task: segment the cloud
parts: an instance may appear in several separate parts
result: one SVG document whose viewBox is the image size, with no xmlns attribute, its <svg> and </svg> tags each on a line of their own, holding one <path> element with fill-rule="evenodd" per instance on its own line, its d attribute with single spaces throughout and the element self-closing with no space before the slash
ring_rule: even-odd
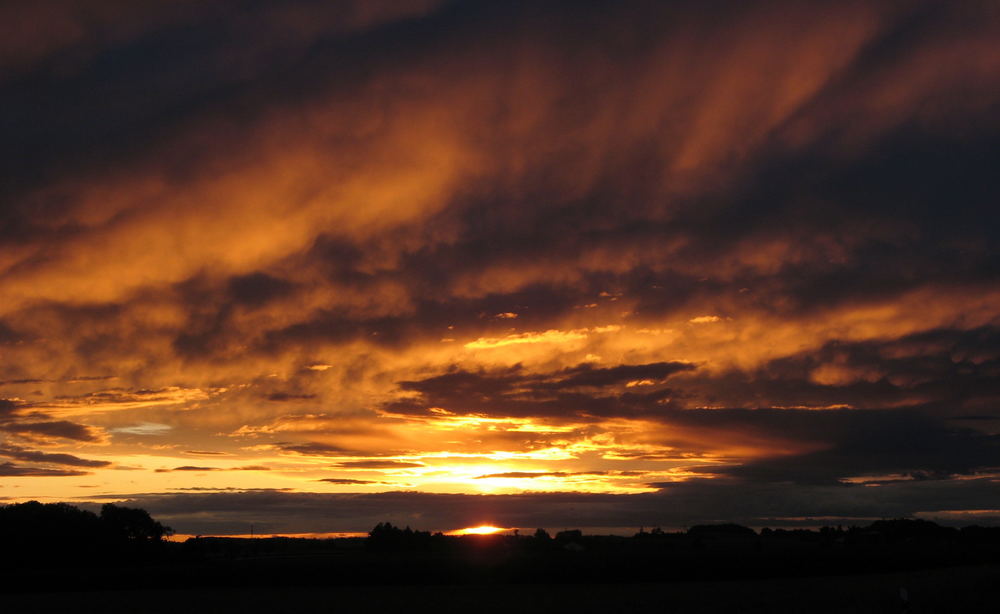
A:
<svg viewBox="0 0 1000 614">
<path fill-rule="evenodd" d="M 18 407 L 17 403 L 10 399 L 0 399 L 0 417 L 1 417 L 13 414 Z"/>
<path fill-rule="evenodd" d="M 420 467 L 424 466 L 425 463 L 393 460 L 357 460 L 353 461 L 343 461 L 335 464 L 336 467 L 350 469 L 395 469 L 399 468 L 403 469 Z"/>
<path fill-rule="evenodd" d="M 280 402 L 289 401 L 297 401 L 308 400 L 316 398 L 316 395 L 310 394 L 299 394 L 276 392 L 268 395 L 267 398 L 270 401 Z"/>
<path fill-rule="evenodd" d="M 401 390 L 420 394 L 389 403 L 384 407 L 388 412 L 415 413 L 429 413 L 436 407 L 459 414 L 478 414 L 500 416 L 523 416 L 579 418 L 596 415 L 604 416 L 640 413 L 663 405 L 673 393 L 660 385 L 648 393 L 627 392 L 630 383 L 661 384 L 672 375 L 693 370 L 695 365 L 678 362 L 671 363 L 661 362 L 600 368 L 586 363 L 551 373 L 530 373 L 520 365 L 500 370 L 471 372 L 454 367 L 447 373 L 417 381 L 404 381 L 399 384 Z"/>
<path fill-rule="evenodd" d="M 661 382 L 671 375 L 695 369 L 695 365 L 681 362 L 658 362 L 654 363 L 631 365 L 623 365 L 607 368 L 598 368 L 588 363 L 584 363 L 575 367 L 563 370 L 559 375 L 566 377 L 557 381 L 552 387 L 571 388 L 576 386 L 605 387 L 626 382 L 651 380 L 657 383 Z"/>
<path fill-rule="evenodd" d="M 348 456 L 352 455 L 351 451 L 332 445 L 316 442 L 306 442 L 304 443 L 287 443 L 280 446 L 282 450 L 302 455 L 317 456 Z"/>
<path fill-rule="evenodd" d="M 767 362 L 755 368 L 688 378 L 685 382 L 687 391 L 706 405 L 746 405 L 749 399 L 760 405 L 783 406 L 824 407 L 838 405 L 864 407 L 922 406 L 937 413 L 953 416 L 964 412 L 966 408 L 981 407 L 997 396 L 995 349 L 998 345 L 995 325 L 970 329 L 938 328 L 888 339 L 854 341 L 836 340 L 805 352 L 795 352 Z"/>
<path fill-rule="evenodd" d="M 105 467 L 111 465 L 110 461 L 105 461 L 85 459 L 72 455 L 63 453 L 48 453 L 39 451 L 29 450 L 18 446 L 4 445 L 0 445 L 0 456 L 8 457 L 15 460 L 82 467 Z"/>
<path fill-rule="evenodd" d="M 88 426 L 66 421 L 45 421 L 35 422 L 0 423 L 0 431 L 18 435 L 33 437 L 58 438 L 87 442 L 100 440 L 100 435 L 96 430 Z"/>
<path fill-rule="evenodd" d="M 114 433 L 119 433 L 127 435 L 152 436 L 160 436 L 169 433 L 173 428 L 169 425 L 155 423 L 146 422 L 127 426 L 117 427 L 109 430 Z"/>
<path fill-rule="evenodd" d="M 179 472 L 198 472 L 221 471 L 269 471 L 270 467 L 259 465 L 255 465 L 235 467 L 219 467 L 199 466 L 185 465 L 172 468 L 162 468 L 154 470 L 158 473 Z"/>
<path fill-rule="evenodd" d="M 738 466 L 702 468 L 698 471 L 729 475 L 756 482 L 832 483 L 852 477 L 900 475 L 915 479 L 986 473 L 1000 469 L 1000 438 L 974 430 L 950 427 L 942 422 L 910 411 L 863 411 L 835 410 L 809 413 L 819 415 L 814 418 L 772 416 L 774 433 L 793 431 L 797 439 L 822 442 L 822 449 L 749 461 Z M 757 428 L 766 428 L 767 418 L 752 420 Z"/>
<path fill-rule="evenodd" d="M 596 472 L 507 472 L 482 475 L 475 479 L 493 479 L 497 478 L 512 479 L 528 479 L 548 477 L 587 476 L 585 475 L 606 475 L 608 472 Z"/>
<path fill-rule="evenodd" d="M 19 466 L 9 462 L 4 462 L 0 464 L 0 476 L 11 477 L 60 477 L 89 475 L 89 472 L 69 469 L 40 468 L 34 467 Z"/>
<path fill-rule="evenodd" d="M 427 530 L 448 530 L 487 523 L 511 527 L 585 527 L 597 533 L 603 528 L 631 531 L 641 526 L 660 526 L 680 529 L 703 522 L 732 521 L 754 526 L 796 526 L 813 517 L 812 524 L 836 524 L 837 519 L 876 519 L 882 516 L 904 517 L 944 510 L 993 509 L 995 484 L 988 478 L 961 481 L 937 480 L 895 483 L 872 487 L 841 485 L 790 489 L 779 484 L 744 484 L 730 481 L 704 480 L 666 485 L 662 492 L 632 495 L 618 495 L 562 492 L 495 495 L 441 494 L 406 492 L 329 494 L 264 491 L 162 494 L 146 494 L 123 499 L 125 504 L 141 506 L 183 534 L 241 534 L 249 524 L 277 533 L 368 531 L 377 523 L 385 521 Z"/>
<path fill-rule="evenodd" d="M 55 463 L 83 459 L 99 445 L 102 459 L 212 450 L 240 467 L 288 467 L 253 479 L 299 489 L 298 473 L 325 468 L 406 473 L 406 487 L 471 492 L 493 486 L 477 476 L 538 476 L 575 489 L 582 471 L 608 489 L 652 490 L 649 483 L 719 502 L 712 480 L 809 512 L 817 510 L 776 486 L 793 483 L 845 512 L 910 509 L 874 492 L 905 493 L 945 496 L 945 483 L 976 482 L 996 467 L 996 407 L 1000 400 L 998 252 L 1000 29 L 988 3 L 742 2 L 443 2 L 435 0 L 171 3 L 151 8 L 93 7 L 74 0 L 44 8 L 0 9 L 0 83 L 8 146 L 0 202 L 0 448 Z M 588 500 L 595 506 L 650 501 L 643 525 L 665 498 Z M 849 508 L 847 497 L 867 490 L 870 508 Z M 853 489 L 846 480 L 914 482 Z M 224 477 L 190 472 L 193 488 Z M 182 457 L 146 465 L 186 467 Z M 694 505 L 677 519 L 710 512 Z M 748 517 L 779 510 L 754 506 Z"/>
<path fill-rule="evenodd" d="M 231 298 L 237 305 L 246 305 L 252 307 L 259 306 L 282 296 L 290 294 L 295 287 L 286 280 L 270 276 L 264 273 L 253 273 L 246 275 L 233 277 L 229 280 L 228 291 Z"/>
</svg>

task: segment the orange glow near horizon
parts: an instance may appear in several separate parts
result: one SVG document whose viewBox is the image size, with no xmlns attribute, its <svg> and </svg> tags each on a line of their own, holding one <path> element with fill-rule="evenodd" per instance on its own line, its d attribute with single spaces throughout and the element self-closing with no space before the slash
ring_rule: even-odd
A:
<svg viewBox="0 0 1000 614">
<path fill-rule="evenodd" d="M 169 541 L 181 542 L 197 538 L 215 538 L 248 539 L 288 538 L 297 539 L 331 539 L 354 538 L 365 538 L 369 534 L 365 532 L 316 532 L 314 533 L 267 533 L 259 534 L 255 533 L 231 534 L 172 534 L 164 538 Z"/>
<path fill-rule="evenodd" d="M 511 530 L 506 528 L 497 527 L 489 525 L 480 525 L 482 526 L 471 527 L 450 531 L 445 534 L 450 535 L 454 535 L 458 536 L 463 535 L 493 535 L 501 532 Z"/>
</svg>

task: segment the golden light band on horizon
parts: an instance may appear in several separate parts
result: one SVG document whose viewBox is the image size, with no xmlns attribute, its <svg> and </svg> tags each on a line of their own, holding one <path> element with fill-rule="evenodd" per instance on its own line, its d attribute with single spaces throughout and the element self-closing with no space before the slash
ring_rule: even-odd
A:
<svg viewBox="0 0 1000 614">
<path fill-rule="evenodd" d="M 492 535 L 510 530 L 502 528 L 488 525 L 464 528 L 448 532 L 447 535 Z"/>
</svg>

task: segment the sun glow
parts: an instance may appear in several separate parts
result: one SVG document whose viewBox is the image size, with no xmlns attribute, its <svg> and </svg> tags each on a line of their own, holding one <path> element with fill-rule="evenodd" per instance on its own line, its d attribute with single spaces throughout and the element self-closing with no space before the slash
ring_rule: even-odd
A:
<svg viewBox="0 0 1000 614">
<path fill-rule="evenodd" d="M 448 535 L 492 535 L 509 529 L 507 529 L 488 525 L 480 525 L 482 526 L 471 527 L 460 529 L 454 531 L 448 532 Z"/>
</svg>

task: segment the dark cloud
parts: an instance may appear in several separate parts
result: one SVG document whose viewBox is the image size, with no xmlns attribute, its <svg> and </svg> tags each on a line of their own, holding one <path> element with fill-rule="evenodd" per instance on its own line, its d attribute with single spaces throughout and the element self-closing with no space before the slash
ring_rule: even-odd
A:
<svg viewBox="0 0 1000 614">
<path fill-rule="evenodd" d="M 661 443 L 689 450 L 711 449 L 713 442 L 702 437 L 715 436 L 717 444 L 740 442 L 765 441 L 780 449 L 783 444 L 810 450 L 806 452 L 768 453 L 768 445 L 760 446 L 763 458 L 741 461 L 739 465 L 717 467 L 707 466 L 694 470 L 764 482 L 832 483 L 849 477 L 891 474 L 943 476 L 993 471 L 1000 466 L 1000 438 L 977 430 L 956 427 L 949 422 L 914 409 L 882 410 L 714 409 L 674 411 L 662 416 L 666 427 Z"/>
<path fill-rule="evenodd" d="M 399 347 L 452 324 L 461 334 L 491 333 L 477 315 L 516 312 L 522 326 L 547 325 L 611 287 L 637 301 L 636 315 L 666 315 L 695 300 L 737 299 L 762 308 L 794 312 L 900 293 L 936 281 L 985 282 L 997 263 L 990 242 L 996 186 L 987 171 L 994 166 L 996 127 L 970 113 L 959 128 L 918 121 L 921 109 L 955 106 L 947 75 L 913 77 L 910 65 L 930 47 L 988 40 L 992 21 L 976 19 L 982 7 L 878 10 L 851 3 L 829 13 L 775 1 L 715 13 L 691 3 L 622 3 L 612 8 L 556 2 L 544 7 L 419 3 L 370 28 L 348 29 L 312 3 L 291 3 L 289 10 L 269 3 L 238 11 L 226 2 L 212 10 L 159 11 L 126 20 L 128 37 L 109 36 L 123 25 L 109 15 L 106 41 L 86 27 L 93 50 L 69 75 L 31 62 L 39 71 L 14 108 L 47 121 L 12 122 L 12 126 L 47 126 L 45 140 L 34 134 L 24 142 L 70 156 L 67 140 L 101 144 L 105 157 L 127 157 L 173 132 L 209 130 L 232 157 L 239 133 L 263 130 L 268 109 L 342 100 L 355 86 L 374 80 L 392 85 L 412 74 L 464 83 L 483 73 L 547 85 L 528 105 L 540 118 L 527 134 L 509 129 L 521 119 L 509 103 L 523 93 L 517 88 L 500 89 L 496 108 L 486 108 L 481 145 L 497 157 L 491 169 L 433 217 L 431 227 L 447 229 L 448 240 L 432 241 L 419 226 L 396 230 L 421 236 L 412 248 L 403 241 L 390 266 L 373 266 L 394 233 L 377 242 L 356 241 L 318 225 L 310 249 L 290 253 L 280 266 L 212 277 L 201 267 L 188 278 L 206 285 L 202 293 L 180 293 L 192 319 L 175 337 L 174 350 L 185 359 L 230 359 L 240 343 L 268 353 L 361 340 Z M 400 284 L 409 296 L 407 312 L 373 316 L 333 306 L 275 320 L 251 335 L 234 317 L 233 305 L 257 308 L 297 291 L 329 285 L 334 292 L 369 291 L 386 283 Z M 544 279 L 483 293 L 456 293 L 456 280 L 533 263 L 573 273 L 569 283 Z M 662 194 L 657 179 L 687 151 L 698 175 L 703 165 L 727 178 L 720 188 Z M 166 175 L 180 191 L 200 176 L 192 167 L 223 164 L 191 147 L 165 147 Z M 553 168 L 591 169 L 591 160 L 570 147 L 574 127 L 602 158 L 599 172 L 580 172 L 580 188 L 572 191 Z M 819 86 L 805 93 L 786 92 L 799 70 L 778 41 L 811 57 Z M 111 114 L 97 104 L 91 81 L 149 99 L 156 104 L 134 105 L 124 96 Z M 893 122 L 854 96 L 876 99 L 895 86 L 901 99 Z M 774 70 L 775 82 L 743 83 L 735 58 Z M 748 104 L 729 107 L 699 86 L 703 81 L 747 96 Z M 116 354 L 134 352 L 112 334 L 79 344 L 81 353 L 114 345 Z M 993 100 L 994 79 L 972 86 L 981 64 L 969 62 L 966 86 Z M 771 253 L 777 241 L 791 247 L 773 263 L 744 262 L 748 252 Z M 874 134 L 864 148 L 836 146 L 861 125 Z M 617 131 L 607 129 L 608 115 L 643 117 L 641 131 L 622 122 Z M 686 126 L 731 126 L 732 138 L 682 129 Z M 15 207 L 21 225 L 43 226 L 30 207 Z M 511 152 L 531 152 L 524 171 L 512 169 Z M 523 49 L 541 74 L 519 64 L 510 48 Z M 51 232 L 76 236 L 87 230 L 68 221 Z M 599 255 L 625 253 L 630 264 L 600 263 Z M 704 33 L 707 47 L 686 41 L 686 27 Z M 249 39 L 217 36 L 218 29 L 254 31 Z M 844 57 L 826 46 L 833 30 L 845 48 Z M 685 57 L 692 73 L 674 72 L 671 57 Z M 251 56 L 256 71 L 224 69 Z M 51 156 L 27 156 L 19 149 L 19 159 L 48 166 Z M 324 277 L 302 281 L 300 271 L 316 266 Z M 228 126 L 217 109 L 242 108 Z M 271 22 L 297 24 L 295 39 Z M 574 100 L 570 108 L 549 106 L 547 99 Z M 925 14 L 949 27 L 929 31 Z M 812 138 L 788 144 L 799 127 Z M 386 37 L 407 43 L 404 58 Z M 750 298 L 734 295 L 740 286 L 754 289 Z M 49 206 L 60 212 L 68 205 L 53 197 Z M 776 11 L 787 16 L 779 24 L 765 17 Z M 160 20 L 186 27 L 160 31 Z M 620 41 L 619 31 L 633 31 L 635 40 Z M 72 113 L 57 101 L 76 100 Z M 527 147 L 535 138 L 555 145 Z M 755 133 L 754 118 L 770 129 Z M 685 96 L 705 104 L 689 109 Z M 780 107 L 784 95 L 795 114 Z M 185 70 L 197 56 L 198 71 Z M 451 46 L 467 50 L 456 58 Z"/>
<path fill-rule="evenodd" d="M 9 462 L 4 462 L 0 464 L 0 476 L 11 477 L 60 477 L 89 475 L 89 472 L 69 469 L 39 468 L 35 467 L 19 466 Z"/>
<path fill-rule="evenodd" d="M 857 412 L 861 414 L 845 419 L 843 425 L 828 434 L 829 448 L 820 451 L 749 461 L 739 466 L 704 470 L 708 472 L 735 476 L 754 481 L 784 481 L 802 483 L 831 483 L 844 478 L 862 476 L 900 475 L 915 479 L 925 479 L 929 477 L 947 477 L 993 471 L 1000 469 L 1000 437 L 987 435 L 971 429 L 953 429 L 925 418 L 904 413 Z M 820 439 L 820 425 L 816 423 L 816 440 Z"/>
<path fill-rule="evenodd" d="M 24 338 L 2 320 L 0 320 L 0 345 L 4 345 L 8 344 L 12 345 L 25 340 Z"/>
<path fill-rule="evenodd" d="M 636 530 L 641 526 L 683 527 L 713 521 L 738 522 L 753 526 L 795 526 L 813 517 L 813 524 L 837 523 L 837 519 L 930 516 L 950 510 L 995 509 L 997 502 L 994 480 L 986 478 L 967 480 L 932 480 L 900 482 L 878 486 L 813 486 L 791 489 L 779 484 L 758 484 L 724 480 L 702 480 L 663 484 L 663 492 L 635 495 L 571 493 L 532 493 L 509 495 L 438 494 L 410 492 L 327 494 L 268 491 L 137 495 L 126 500 L 126 504 L 141 506 L 183 534 L 243 534 L 250 523 L 269 532 L 367 531 L 378 522 L 388 521 L 427 530 L 448 530 L 488 523 L 508 527 L 579 527 Z"/>
<path fill-rule="evenodd" d="M 49 437 L 88 442 L 99 440 L 99 436 L 92 427 L 67 421 L 57 420 L 59 421 L 23 422 L 4 423 L 0 424 L 0 431 L 19 435 Z"/>
<path fill-rule="evenodd" d="M 196 472 L 219 471 L 267 471 L 271 469 L 263 465 L 253 465 L 229 468 L 225 467 L 211 467 L 186 465 L 172 468 L 162 468 L 154 470 L 158 473 L 175 472 Z"/>
<path fill-rule="evenodd" d="M 365 480 L 361 480 L 345 478 L 324 478 L 317 480 L 317 481 L 340 485 L 347 484 L 351 484 L 355 485 L 362 484 L 369 484 L 378 483 L 371 481 Z"/>
<path fill-rule="evenodd" d="M 664 408 L 674 392 L 660 385 L 672 375 L 693 370 L 695 365 L 678 362 L 655 363 L 601 368 L 586 364 L 547 374 L 531 373 L 519 365 L 505 369 L 473 372 L 453 367 L 448 373 L 416 381 L 405 381 L 398 383 L 401 390 L 420 393 L 419 397 L 389 403 L 384 407 L 391 412 L 412 413 L 428 412 L 433 408 L 441 408 L 456 414 L 480 413 L 501 416 L 532 416 L 562 418 L 595 416 L 632 415 Z M 630 389 L 629 384 L 644 384 Z M 632 392 L 628 390 L 650 390 L 646 392 Z"/>
<path fill-rule="evenodd" d="M 336 463 L 336 467 L 340 468 L 355 469 L 386 469 L 407 468 L 424 467 L 423 463 L 417 462 L 388 460 L 358 460 L 354 461 L 347 461 Z"/>
<path fill-rule="evenodd" d="M 600 388 L 630 382 L 647 380 L 658 383 L 670 376 L 677 373 L 693 370 L 695 366 L 687 363 L 675 362 L 660 362 L 638 365 L 624 365 L 608 368 L 599 368 L 587 363 L 565 370 L 559 374 L 559 380 L 550 385 L 555 388 L 570 388 L 579 386 Z"/>
<path fill-rule="evenodd" d="M 564 477 L 569 474 L 564 472 L 504 472 L 500 473 L 490 474 L 476 476 L 476 479 L 499 478 L 524 478 L 528 479 L 542 477 Z"/>
<path fill-rule="evenodd" d="M 953 415 L 987 408 L 992 401 L 1000 398 L 1000 332 L 996 327 L 986 326 L 969 330 L 935 329 L 887 340 L 859 341 L 833 341 L 813 350 L 793 354 L 767 362 L 756 369 L 687 378 L 681 385 L 689 405 L 824 407 L 839 405 L 863 407 L 922 405 L 940 415 Z"/>
<path fill-rule="evenodd" d="M 317 442 L 304 442 L 302 443 L 279 443 L 278 446 L 284 451 L 305 455 L 326 456 L 350 456 L 354 454 L 351 450 L 328 444 Z"/>
<path fill-rule="evenodd" d="M 6 445 L 0 445 L 0 456 L 8 457 L 15 460 L 62 465 L 82 467 L 105 467 L 111 465 L 109 461 L 104 461 L 85 459 L 69 454 L 61 453 L 49 453 L 26 449 L 18 446 Z"/>
<path fill-rule="evenodd" d="M 12 400 L 8 399 L 0 399 L 0 419 L 1 419 L 12 414 L 17 410 L 18 406 L 19 405 Z"/>
<path fill-rule="evenodd" d="M 230 278 L 228 285 L 228 293 L 232 300 L 238 304 L 250 307 L 256 307 L 276 299 L 289 295 L 294 289 L 294 285 L 285 280 L 259 272 L 252 274 Z"/>
<path fill-rule="evenodd" d="M 114 163 L 126 164 L 139 148 L 138 142 L 161 142 L 171 129 L 181 129 L 193 115 L 209 112 L 223 102 L 248 97 L 263 106 L 277 93 L 254 85 L 256 78 L 285 82 L 289 92 L 306 93 L 291 75 L 301 78 L 330 62 L 302 62 L 326 47 L 328 53 L 357 57 L 350 47 L 372 47 L 372 42 L 350 45 L 350 37 L 434 10 L 438 2 L 422 0 L 397 2 L 340 2 L 327 6 L 307 0 L 292 3 L 262 2 L 249 7 L 230 1 L 209 8 L 185 1 L 166 7 L 95 7 L 74 1 L 38 10 L 5 10 L 4 48 L 0 51 L 0 85 L 11 103 L 5 126 L 13 147 L 24 151 L 20 160 L 10 155 L 14 188 L 75 165 L 97 170 Z M 12 230 L 34 234 L 53 228 L 71 236 L 80 228 L 49 223 L 31 224 L 34 220 L 15 217 Z M 193 160 L 172 160 L 176 173 L 189 172 Z M 49 202 L 45 213 L 60 212 L 59 203 Z M 67 97 L 77 99 L 76 108 L 61 102 Z"/>
<path fill-rule="evenodd" d="M 576 419 L 583 415 L 617 415 L 640 416 L 664 425 L 663 435 L 650 435 L 648 440 L 681 450 L 706 451 L 739 443 L 760 446 L 764 458 L 728 467 L 706 467 L 698 470 L 766 482 L 834 483 L 845 478 L 891 474 L 918 476 L 966 475 L 1000 468 L 1000 442 L 996 436 L 947 424 L 935 406 L 920 405 L 905 409 L 803 409 L 795 406 L 896 401 L 905 394 L 947 393 L 943 400 L 958 402 L 962 399 L 948 398 L 957 390 L 966 395 L 978 387 L 978 395 L 994 393 L 995 378 L 977 376 L 995 369 L 991 360 L 961 358 L 974 348 L 984 349 L 991 332 L 981 330 L 964 333 L 945 331 L 911 336 L 887 343 L 832 344 L 817 352 L 776 360 L 762 367 L 758 374 L 736 373 L 724 378 L 700 376 L 690 364 L 668 363 L 600 368 L 581 366 L 550 374 L 527 373 L 520 367 L 488 372 L 454 371 L 422 380 L 402 382 L 399 387 L 422 396 L 390 403 L 386 409 L 406 413 L 428 412 L 437 407 L 455 413 Z M 787 408 L 682 409 L 669 400 L 678 396 L 695 405 L 716 402 L 725 393 L 724 400 L 789 403 Z M 677 373 L 687 374 L 687 379 L 673 380 L 670 389 L 653 386 L 651 392 L 633 393 L 623 383 L 661 384 L 664 378 Z M 768 455 L 768 446 L 785 447 L 786 441 L 811 452 Z M 505 472 L 491 477 L 538 477 L 559 472 Z M 580 395 L 579 386 L 598 389 Z M 816 370 L 833 365 L 817 378 Z M 939 355 L 928 353 L 930 343 Z"/>
<path fill-rule="evenodd" d="M 277 392 L 267 395 L 267 400 L 278 402 L 297 401 L 310 400 L 316 398 L 316 395 L 312 394 L 300 394 L 284 392 Z"/>
<path fill-rule="evenodd" d="M 595 475 L 593 476 L 608 475 L 608 472 L 601 471 L 585 472 L 521 472 L 513 471 L 511 472 L 505 472 L 476 476 L 476 479 L 499 478 L 524 479 L 530 479 L 542 477 L 557 477 L 578 476 Z"/>
</svg>

